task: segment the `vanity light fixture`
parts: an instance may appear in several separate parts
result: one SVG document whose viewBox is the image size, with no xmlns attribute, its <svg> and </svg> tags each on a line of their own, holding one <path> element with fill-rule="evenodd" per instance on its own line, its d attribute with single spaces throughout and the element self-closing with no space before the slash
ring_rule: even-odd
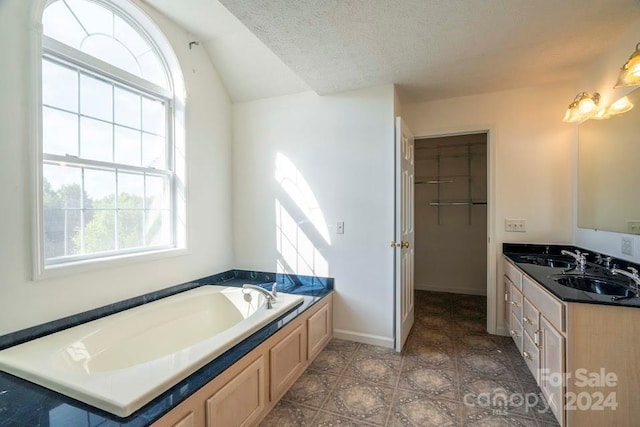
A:
<svg viewBox="0 0 640 427">
<path fill-rule="evenodd" d="M 638 43 L 635 48 L 635 50 L 626 62 L 621 68 L 618 80 L 614 87 L 617 88 L 621 87 L 630 86 L 640 85 L 640 43 Z"/>
<path fill-rule="evenodd" d="M 627 96 L 624 96 L 611 104 L 607 107 L 602 109 L 595 114 L 593 118 L 598 120 L 607 119 L 615 115 L 625 113 L 631 110 L 634 106 Z"/>
<path fill-rule="evenodd" d="M 563 119 L 564 122 L 573 123 L 585 120 L 595 115 L 598 111 L 598 106 L 600 99 L 600 94 L 596 92 L 592 94 L 586 92 L 582 92 L 577 94 L 572 103 L 568 107 Z"/>
</svg>

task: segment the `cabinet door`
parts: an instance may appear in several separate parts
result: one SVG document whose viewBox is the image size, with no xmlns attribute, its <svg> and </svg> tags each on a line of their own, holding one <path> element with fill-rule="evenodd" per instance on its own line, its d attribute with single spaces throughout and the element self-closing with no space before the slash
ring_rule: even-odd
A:
<svg viewBox="0 0 640 427">
<path fill-rule="evenodd" d="M 517 347 L 521 354 L 523 350 L 523 328 L 519 320 L 515 317 L 515 313 L 511 312 L 511 318 L 510 322 L 511 328 L 509 332 Z"/>
<path fill-rule="evenodd" d="M 232 427 L 253 425 L 260 417 L 266 406 L 265 377 L 265 356 L 261 356 L 240 372 L 211 396 L 206 402 L 207 422 L 207 427 Z"/>
<path fill-rule="evenodd" d="M 544 316 L 540 316 L 540 362 L 541 372 L 539 385 L 553 412 L 560 423 L 563 424 L 564 398 L 565 385 L 564 383 L 565 361 L 565 339 Z"/>
<path fill-rule="evenodd" d="M 313 359 L 319 353 L 330 338 L 332 334 L 331 325 L 331 314 L 330 305 L 327 303 L 307 320 L 308 352 L 308 360 Z"/>
<path fill-rule="evenodd" d="M 509 304 L 511 308 L 510 309 L 516 319 L 522 324 L 523 302 L 523 296 L 522 294 L 513 283 L 510 283 L 510 299 Z"/>
<path fill-rule="evenodd" d="M 539 348 L 535 344 L 533 340 L 526 331 L 523 334 L 523 347 L 522 354 L 525 361 L 529 369 L 536 381 L 536 383 L 540 384 L 540 373 Z"/>
<path fill-rule="evenodd" d="M 270 349 L 270 400 L 273 401 L 278 399 L 295 381 L 303 370 L 306 359 L 304 340 L 304 330 L 303 325 L 300 325 L 291 332 L 274 346 Z"/>
</svg>

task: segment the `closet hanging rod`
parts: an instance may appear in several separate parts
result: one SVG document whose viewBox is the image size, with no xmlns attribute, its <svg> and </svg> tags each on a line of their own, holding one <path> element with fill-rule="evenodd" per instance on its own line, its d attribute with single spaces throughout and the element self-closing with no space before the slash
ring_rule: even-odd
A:
<svg viewBox="0 0 640 427">
<path fill-rule="evenodd" d="M 441 184 L 452 183 L 455 181 L 452 179 L 445 179 L 443 180 L 434 180 L 420 181 L 416 181 L 415 184 Z"/>
</svg>

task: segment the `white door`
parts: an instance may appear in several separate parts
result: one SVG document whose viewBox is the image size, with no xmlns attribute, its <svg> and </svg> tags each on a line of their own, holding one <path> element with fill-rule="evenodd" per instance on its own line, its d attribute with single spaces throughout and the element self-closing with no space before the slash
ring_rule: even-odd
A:
<svg viewBox="0 0 640 427">
<path fill-rule="evenodd" d="M 414 321 L 414 179 L 414 136 L 400 117 L 396 117 L 396 156 L 395 179 L 396 183 L 395 196 L 396 213 L 395 224 L 395 239 L 392 243 L 395 253 L 395 299 L 396 303 L 395 310 L 395 348 L 399 353 L 403 348 Z"/>
</svg>

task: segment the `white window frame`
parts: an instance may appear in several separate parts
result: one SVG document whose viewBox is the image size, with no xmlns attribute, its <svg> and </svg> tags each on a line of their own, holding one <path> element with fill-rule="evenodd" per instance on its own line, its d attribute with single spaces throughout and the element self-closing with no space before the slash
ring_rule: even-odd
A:
<svg viewBox="0 0 640 427">
<path fill-rule="evenodd" d="M 147 15 L 129 0 L 90 0 L 113 11 L 138 30 L 157 52 L 164 66 L 171 89 L 166 89 L 73 48 L 42 34 L 42 25 L 37 25 L 33 44 L 37 46 L 32 62 L 32 76 L 34 83 L 33 105 L 34 165 L 33 169 L 35 202 L 34 217 L 34 258 L 33 279 L 37 280 L 91 270 L 187 254 L 186 184 L 185 131 L 185 104 L 184 85 L 178 61 L 168 41 Z M 108 252 L 65 257 L 49 263 L 45 261 L 43 198 L 43 167 L 45 163 L 64 164 L 100 169 L 140 172 L 168 177 L 171 216 L 170 245 L 116 250 Z M 42 61 L 46 59 L 97 77 L 108 82 L 140 93 L 145 96 L 161 100 L 165 103 L 167 116 L 166 143 L 167 170 L 163 170 L 83 159 L 73 156 L 62 156 L 43 153 L 42 137 Z M 42 14 L 50 1 L 45 0 L 36 6 L 35 14 L 38 23 L 42 23 Z"/>
</svg>

